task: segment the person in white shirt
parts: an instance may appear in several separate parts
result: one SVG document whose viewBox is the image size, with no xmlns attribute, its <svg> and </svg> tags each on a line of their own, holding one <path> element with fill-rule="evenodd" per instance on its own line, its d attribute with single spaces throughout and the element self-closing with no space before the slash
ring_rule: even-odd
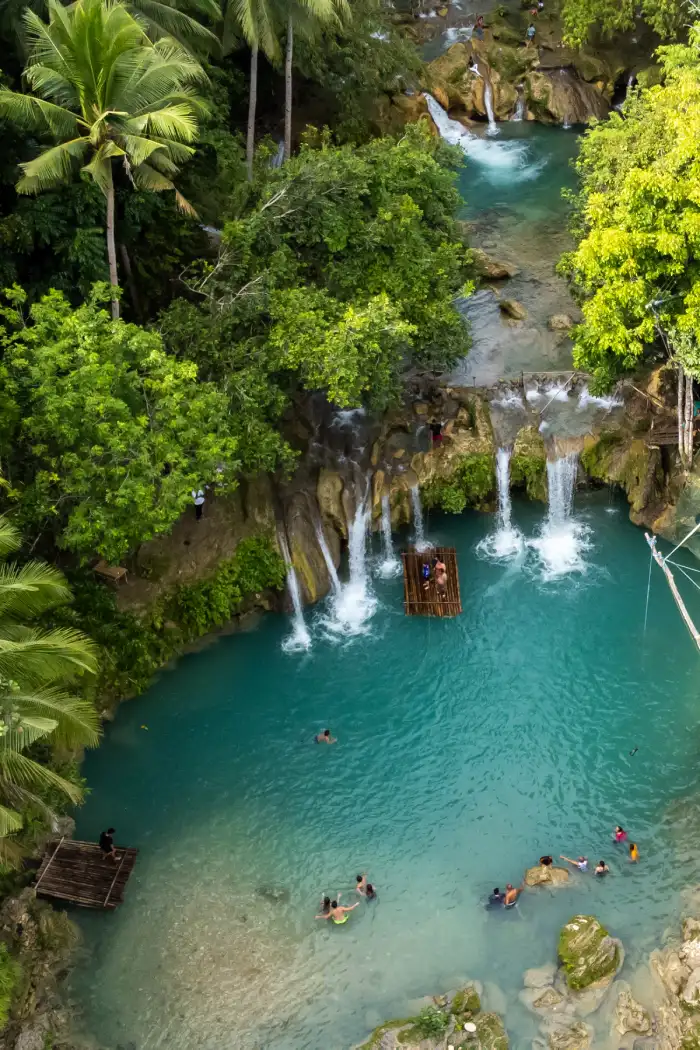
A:
<svg viewBox="0 0 700 1050">
<path fill-rule="evenodd" d="M 201 488 L 197 490 L 192 490 L 191 494 L 195 505 L 195 514 L 197 522 L 201 519 L 203 511 L 203 506 L 205 499 L 204 491 Z"/>
</svg>

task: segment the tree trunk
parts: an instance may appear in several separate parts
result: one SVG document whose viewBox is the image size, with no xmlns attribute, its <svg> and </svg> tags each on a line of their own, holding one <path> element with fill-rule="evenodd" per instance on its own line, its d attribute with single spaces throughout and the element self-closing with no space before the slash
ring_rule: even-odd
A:
<svg viewBox="0 0 700 1050">
<path fill-rule="evenodd" d="M 126 245 L 122 242 L 119 242 L 119 253 L 124 275 L 127 283 L 135 315 L 140 322 L 143 317 L 141 308 L 141 304 L 131 266 L 130 259 Z"/>
<path fill-rule="evenodd" d="M 110 182 L 107 192 L 107 250 L 109 263 L 110 281 L 113 293 L 111 306 L 113 319 L 119 319 L 119 303 L 118 296 L 114 293 L 119 286 L 118 279 L 115 240 L 115 196 L 113 183 L 110 177 Z"/>
<path fill-rule="evenodd" d="M 284 161 L 288 160 L 291 156 L 292 118 L 292 69 L 293 47 L 293 20 L 291 12 L 288 19 L 285 61 L 285 122 L 284 145 Z"/>
<path fill-rule="evenodd" d="M 684 389 L 684 371 L 680 362 L 677 366 L 678 370 L 677 412 L 678 434 L 678 445 L 679 453 L 682 465 L 685 463 L 683 422 L 685 398 Z"/>
<path fill-rule="evenodd" d="M 685 401 L 684 426 L 686 459 L 686 464 L 688 469 L 692 468 L 693 453 L 693 380 L 691 375 L 686 374 L 685 381 L 686 394 Z"/>
<path fill-rule="evenodd" d="M 253 166 L 255 135 L 255 122 L 257 98 L 258 58 L 258 44 L 253 44 L 251 51 L 249 97 L 246 154 L 247 180 L 252 183 L 253 177 Z"/>
</svg>

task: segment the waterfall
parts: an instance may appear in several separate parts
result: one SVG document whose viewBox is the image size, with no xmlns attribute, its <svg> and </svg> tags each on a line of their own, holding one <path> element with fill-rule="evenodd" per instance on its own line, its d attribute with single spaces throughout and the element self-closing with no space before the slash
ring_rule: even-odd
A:
<svg viewBox="0 0 700 1050">
<path fill-rule="evenodd" d="M 493 105 L 493 91 L 490 82 L 484 78 L 484 104 L 488 119 L 488 134 L 493 136 L 499 133 L 498 126 L 495 119 Z"/>
<path fill-rule="evenodd" d="M 366 633 L 368 629 L 368 624 L 376 609 L 377 601 L 371 591 L 367 566 L 367 543 L 370 514 L 367 492 L 364 497 L 358 500 L 355 512 L 348 524 L 349 579 L 339 586 L 339 590 L 332 600 L 330 614 L 323 621 L 324 625 L 332 635 L 344 637 Z"/>
<path fill-rule="evenodd" d="M 301 595 L 297 575 L 292 562 L 288 544 L 284 532 L 281 527 L 278 531 L 278 539 L 280 547 L 287 569 L 286 582 L 293 609 L 293 626 L 292 633 L 283 643 L 284 651 L 291 652 L 309 650 L 311 643 L 311 638 L 304 619 Z"/>
<path fill-rule="evenodd" d="M 323 527 L 320 521 L 317 521 L 315 527 L 316 534 L 320 549 L 324 558 L 330 581 L 332 593 L 335 595 L 339 594 L 341 587 L 337 571 L 334 562 L 327 544 Z"/>
<path fill-rule="evenodd" d="M 420 493 L 418 485 L 410 488 L 410 495 L 412 507 L 415 537 L 414 542 L 417 551 L 421 551 L 431 546 L 429 542 L 426 541 Z"/>
<path fill-rule="evenodd" d="M 521 122 L 525 119 L 526 113 L 525 100 L 523 95 L 519 92 L 514 112 L 510 119 L 514 122 Z"/>
<path fill-rule="evenodd" d="M 523 548 L 522 533 L 512 525 L 512 508 L 510 486 L 510 462 L 512 451 L 510 447 L 498 448 L 496 460 L 496 474 L 498 498 L 498 511 L 496 532 L 482 540 L 477 546 L 477 553 L 498 560 L 508 559 L 520 554 Z"/>
<path fill-rule="evenodd" d="M 527 163 L 528 143 L 516 140 L 496 142 L 476 135 L 468 130 L 459 122 L 450 118 L 446 112 L 427 91 L 424 95 L 427 103 L 430 115 L 440 136 L 450 144 L 458 145 L 467 156 L 476 163 L 495 169 L 501 169 L 504 179 L 529 179 L 532 175 L 532 166 Z"/>
<path fill-rule="evenodd" d="M 383 559 L 379 566 L 379 572 L 382 577 L 388 577 L 396 575 L 401 571 L 401 565 L 394 553 L 392 533 L 390 501 L 388 495 L 383 495 L 381 503 L 382 507 L 381 524 L 383 555 Z"/>
<path fill-rule="evenodd" d="M 547 460 L 548 496 L 548 514 L 538 539 L 531 541 L 531 545 L 539 552 L 545 579 L 550 579 L 573 572 L 584 572 L 586 567 L 582 554 L 590 545 L 587 539 L 589 531 L 584 525 L 572 518 L 575 487 L 578 469 L 578 453 L 571 453 L 552 461 Z"/>
</svg>

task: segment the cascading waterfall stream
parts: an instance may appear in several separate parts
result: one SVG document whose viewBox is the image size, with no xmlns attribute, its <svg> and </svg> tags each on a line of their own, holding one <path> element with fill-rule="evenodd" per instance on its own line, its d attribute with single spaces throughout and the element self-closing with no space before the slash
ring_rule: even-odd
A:
<svg viewBox="0 0 700 1050">
<path fill-rule="evenodd" d="M 348 544 L 349 578 L 345 583 L 340 584 L 339 590 L 331 602 L 331 613 L 323 621 L 326 628 L 334 635 L 348 636 L 366 633 L 369 628 L 368 624 L 377 607 L 377 601 L 371 590 L 367 564 L 367 545 L 370 514 L 367 487 L 364 496 L 358 499 L 356 509 L 352 519 L 348 521 Z"/>
<path fill-rule="evenodd" d="M 548 495 L 548 514 L 538 539 L 531 541 L 531 546 L 539 552 L 545 578 L 550 579 L 573 572 L 583 572 L 586 568 L 582 553 L 591 545 L 587 542 L 588 529 L 572 517 L 575 486 L 578 469 L 578 454 L 574 452 L 547 463 Z"/>
<path fill-rule="evenodd" d="M 484 78 L 484 105 L 487 113 L 488 121 L 488 134 L 492 136 L 499 134 L 499 130 L 495 118 L 493 104 L 493 90 L 489 81 Z"/>
<path fill-rule="evenodd" d="M 391 512 L 389 496 L 385 494 L 382 498 L 381 528 L 382 536 L 383 559 L 379 566 L 379 573 L 384 579 L 401 573 L 401 565 L 394 552 L 391 521 Z"/>
<path fill-rule="evenodd" d="M 510 119 L 514 122 L 522 122 L 525 118 L 526 113 L 525 100 L 523 95 L 519 94 L 513 114 Z"/>
<path fill-rule="evenodd" d="M 303 608 L 298 580 L 292 561 L 286 537 L 281 527 L 278 531 L 278 539 L 280 547 L 287 570 L 286 582 L 293 609 L 293 627 L 291 635 L 283 642 L 283 648 L 289 652 L 308 650 L 311 645 L 311 638 L 304 619 Z"/>
<path fill-rule="evenodd" d="M 327 544 L 323 527 L 319 520 L 315 525 L 316 536 L 326 565 L 330 581 L 332 594 L 336 596 L 340 593 L 341 586 L 337 571 L 334 562 Z"/>
<path fill-rule="evenodd" d="M 477 545 L 477 551 L 488 557 L 500 560 L 517 556 L 523 550 L 523 539 L 520 531 L 512 525 L 512 507 L 510 487 L 510 463 L 512 452 L 512 447 L 503 447 L 498 449 L 496 459 L 496 472 L 498 499 L 498 511 L 496 532 L 483 540 Z"/>
<path fill-rule="evenodd" d="M 410 495 L 412 507 L 415 539 L 414 540 L 416 550 L 421 551 L 430 547 L 430 543 L 426 541 L 421 499 L 419 487 L 417 485 L 410 488 Z"/>
<path fill-rule="evenodd" d="M 495 141 L 475 135 L 457 121 L 452 119 L 434 98 L 426 91 L 425 96 L 430 115 L 441 137 L 446 141 L 454 145 L 458 145 L 469 158 L 476 163 L 492 169 L 494 176 L 501 172 L 504 180 L 532 178 L 532 166 L 527 163 L 527 143 L 520 141 Z"/>
</svg>

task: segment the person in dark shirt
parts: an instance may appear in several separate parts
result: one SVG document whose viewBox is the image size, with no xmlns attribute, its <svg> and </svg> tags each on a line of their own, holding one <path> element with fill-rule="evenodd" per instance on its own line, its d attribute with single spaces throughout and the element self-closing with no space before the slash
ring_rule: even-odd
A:
<svg viewBox="0 0 700 1050">
<path fill-rule="evenodd" d="M 109 859 L 116 863 L 117 857 L 117 853 L 114 845 L 113 838 L 115 830 L 112 826 L 105 831 L 101 832 L 99 840 L 99 847 L 104 855 L 103 860 Z"/>
<path fill-rule="evenodd" d="M 505 894 L 501 892 L 497 886 L 489 896 L 488 901 L 489 907 L 493 907 L 503 905 L 505 897 Z"/>
</svg>

